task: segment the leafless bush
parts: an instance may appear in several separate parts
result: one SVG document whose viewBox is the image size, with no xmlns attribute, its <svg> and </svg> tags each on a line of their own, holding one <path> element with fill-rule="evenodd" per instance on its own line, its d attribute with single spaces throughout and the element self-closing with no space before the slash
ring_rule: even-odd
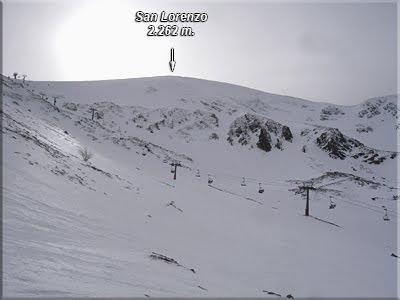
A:
<svg viewBox="0 0 400 300">
<path fill-rule="evenodd" d="M 93 157 L 93 153 L 86 147 L 82 149 L 80 149 L 78 150 L 83 160 L 83 161 L 87 162 L 88 161 Z"/>
</svg>

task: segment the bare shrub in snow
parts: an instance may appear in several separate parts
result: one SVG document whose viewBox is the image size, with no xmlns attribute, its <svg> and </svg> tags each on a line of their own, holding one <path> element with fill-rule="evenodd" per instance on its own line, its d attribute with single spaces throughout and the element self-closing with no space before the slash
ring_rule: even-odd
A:
<svg viewBox="0 0 400 300">
<path fill-rule="evenodd" d="M 86 147 L 82 149 L 79 149 L 78 151 L 81 156 L 83 160 L 83 161 L 87 162 L 88 161 L 93 157 L 93 153 Z"/>
</svg>

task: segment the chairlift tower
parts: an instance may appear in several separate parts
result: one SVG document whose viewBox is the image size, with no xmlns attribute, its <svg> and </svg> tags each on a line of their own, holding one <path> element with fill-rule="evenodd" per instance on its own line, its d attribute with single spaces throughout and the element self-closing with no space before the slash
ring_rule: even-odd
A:
<svg viewBox="0 0 400 300">
<path fill-rule="evenodd" d="M 90 109 L 92 113 L 91 119 L 94 120 L 94 114 L 96 109 L 92 107 Z"/>
<path fill-rule="evenodd" d="M 304 184 L 303 186 L 299 186 L 300 191 L 301 190 L 305 190 L 306 192 L 306 201 L 305 216 L 309 216 L 309 191 L 311 190 L 315 190 L 315 189 L 312 185 Z"/>
<path fill-rule="evenodd" d="M 180 162 L 179 161 L 175 161 L 171 163 L 171 172 L 175 173 L 174 174 L 174 175 L 173 179 L 176 180 L 177 176 L 176 177 L 177 173 L 177 167 L 181 167 L 182 166 Z"/>
</svg>

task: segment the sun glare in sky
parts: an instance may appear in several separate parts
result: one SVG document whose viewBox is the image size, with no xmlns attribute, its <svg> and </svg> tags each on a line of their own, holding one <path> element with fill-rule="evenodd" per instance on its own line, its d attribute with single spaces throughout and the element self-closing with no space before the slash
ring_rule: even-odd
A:
<svg viewBox="0 0 400 300">
<path fill-rule="evenodd" d="M 55 41 L 55 53 L 66 78 L 74 78 L 75 80 L 116 78 L 127 77 L 127 74 L 132 74 L 135 78 L 145 74 L 159 75 L 159 65 L 165 63 L 165 57 L 160 57 L 159 52 L 160 46 L 168 49 L 169 43 L 164 39 L 152 39 L 146 38 L 146 31 L 141 24 L 135 24 L 134 17 L 136 10 L 143 9 L 140 7 L 134 8 L 124 1 L 97 1 L 86 3 L 80 7 L 60 28 Z M 152 59 L 144 59 L 150 57 Z"/>
<path fill-rule="evenodd" d="M 5 0 L 3 14 L 3 74 L 11 74 L 16 71 L 28 74 L 30 80 L 83 81 L 172 75 L 199 78 L 236 84 L 273 93 L 289 95 L 317 101 L 340 103 L 357 103 L 371 97 L 397 93 L 397 58 L 398 24 L 395 4 L 327 3 L 296 1 L 291 2 L 251 1 L 171 0 L 81 0 L 56 1 L 50 0 Z M 170 13 L 208 13 L 208 19 L 205 23 L 172 22 L 168 25 L 191 26 L 196 36 L 147 36 L 149 25 L 159 26 L 164 24 L 159 21 L 151 23 L 135 22 L 135 16 L 138 11 L 159 14 L 163 11 Z M 175 68 L 172 73 L 169 67 L 171 48 L 174 48 Z"/>
</svg>

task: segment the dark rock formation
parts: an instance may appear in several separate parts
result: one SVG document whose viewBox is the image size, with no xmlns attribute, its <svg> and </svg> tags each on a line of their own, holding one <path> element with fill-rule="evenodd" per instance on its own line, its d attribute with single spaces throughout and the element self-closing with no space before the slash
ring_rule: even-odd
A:
<svg viewBox="0 0 400 300">
<path fill-rule="evenodd" d="M 314 129 L 311 133 L 320 135 L 316 138 L 315 142 L 317 146 L 328 153 L 330 157 L 337 159 L 338 158 L 343 160 L 348 157 L 351 157 L 355 159 L 362 159 L 363 162 L 370 164 L 380 164 L 384 161 L 389 158 L 396 157 L 396 152 L 385 151 L 374 149 L 366 146 L 362 143 L 355 139 L 344 135 L 336 128 L 321 128 L 319 129 Z"/>
<path fill-rule="evenodd" d="M 209 138 L 209 140 L 218 140 L 219 138 L 218 134 L 216 133 L 212 133 Z"/>
<path fill-rule="evenodd" d="M 334 119 L 335 121 L 336 117 L 334 116 L 342 115 L 346 114 L 340 108 L 335 106 L 330 105 L 321 109 L 320 120 L 325 120 Z"/>
<path fill-rule="evenodd" d="M 329 156 L 336 158 L 345 159 L 347 151 L 351 150 L 355 146 L 361 146 L 362 144 L 356 140 L 352 139 L 346 139 L 342 133 L 336 128 L 333 128 L 328 131 L 323 132 L 316 140 L 316 144 L 322 149 L 329 153 Z"/>
<path fill-rule="evenodd" d="M 289 127 L 287 126 L 283 126 L 282 129 L 282 136 L 286 141 L 290 141 L 291 142 L 293 138 L 293 136 L 291 132 Z"/>
<path fill-rule="evenodd" d="M 234 120 L 231 124 L 227 139 L 230 144 L 233 145 L 235 141 L 241 145 L 248 145 L 250 149 L 256 147 L 266 152 L 272 151 L 273 146 L 279 149 L 283 150 L 283 141 L 292 142 L 293 136 L 289 127 L 270 119 L 256 115 L 250 114 L 248 113 Z"/>
<path fill-rule="evenodd" d="M 257 143 L 257 147 L 262 150 L 266 152 L 272 151 L 271 150 L 271 137 L 267 130 L 265 128 L 261 128 L 259 136 L 259 139 Z"/>
</svg>

